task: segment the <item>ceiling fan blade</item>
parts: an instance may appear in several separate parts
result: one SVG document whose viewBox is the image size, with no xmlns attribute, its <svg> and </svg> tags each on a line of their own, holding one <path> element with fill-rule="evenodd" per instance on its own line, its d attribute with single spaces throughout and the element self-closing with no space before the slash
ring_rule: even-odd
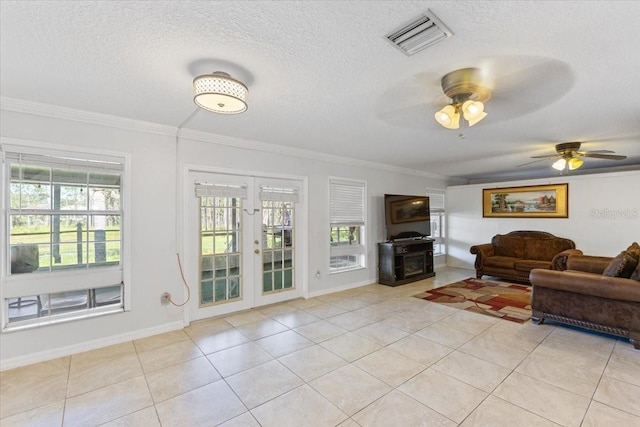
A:
<svg viewBox="0 0 640 427">
<path fill-rule="evenodd" d="M 591 150 L 589 151 L 585 151 L 581 153 L 614 153 L 615 153 L 614 151 L 610 150 Z"/>
<path fill-rule="evenodd" d="M 600 154 L 595 154 L 588 152 L 580 155 L 584 157 L 595 158 L 613 160 L 623 160 L 627 158 L 627 156 L 621 155 Z"/>
<path fill-rule="evenodd" d="M 543 161 L 547 159 L 548 157 L 544 158 L 541 159 L 537 160 L 536 160 L 522 164 L 515 166 L 518 167 L 519 167 L 535 163 Z"/>
<path fill-rule="evenodd" d="M 559 155 L 543 155 L 539 156 L 531 156 L 531 158 L 544 159 L 549 159 L 557 157 L 559 157 Z"/>
</svg>

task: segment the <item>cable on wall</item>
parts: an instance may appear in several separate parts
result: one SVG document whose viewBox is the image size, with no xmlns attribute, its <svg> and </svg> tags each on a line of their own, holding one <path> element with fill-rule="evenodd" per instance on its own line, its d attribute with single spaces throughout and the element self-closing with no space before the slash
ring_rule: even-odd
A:
<svg viewBox="0 0 640 427">
<path fill-rule="evenodd" d="M 183 267 L 181 261 L 179 253 L 176 252 L 177 261 L 183 283 L 186 288 L 187 292 L 187 297 L 183 303 L 179 304 L 173 301 L 169 295 L 168 299 L 169 303 L 177 307 L 181 307 L 185 305 L 189 302 L 191 295 L 190 287 L 188 284 L 184 275 Z"/>
</svg>

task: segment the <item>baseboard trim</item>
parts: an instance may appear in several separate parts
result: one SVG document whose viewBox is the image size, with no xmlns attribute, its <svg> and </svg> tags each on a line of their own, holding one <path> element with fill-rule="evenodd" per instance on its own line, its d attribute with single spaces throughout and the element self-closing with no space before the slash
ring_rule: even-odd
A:
<svg viewBox="0 0 640 427">
<path fill-rule="evenodd" d="M 0 371 L 2 371 L 67 356 L 108 346 L 122 343 L 155 335 L 181 329 L 185 326 L 181 320 L 154 327 L 130 332 L 72 345 L 7 359 L 0 361 Z"/>
<path fill-rule="evenodd" d="M 371 284 L 375 284 L 378 282 L 374 279 L 370 279 L 364 281 L 352 283 L 345 285 L 330 288 L 312 292 L 309 292 L 306 298 L 311 298 L 351 289 Z"/>
</svg>

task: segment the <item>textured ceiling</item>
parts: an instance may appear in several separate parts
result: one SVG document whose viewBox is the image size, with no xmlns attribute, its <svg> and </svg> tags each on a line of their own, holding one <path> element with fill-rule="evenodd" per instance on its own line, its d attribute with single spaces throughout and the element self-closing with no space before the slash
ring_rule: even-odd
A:
<svg viewBox="0 0 640 427">
<path fill-rule="evenodd" d="M 611 167 L 640 168 L 640 53 L 637 23 L 640 18 L 640 2 L 585 1 L 579 2 L 499 1 L 245 1 L 1 1 L 0 96 L 124 117 L 177 127 L 194 112 L 191 82 L 196 75 L 222 70 L 245 82 L 250 91 L 248 112 L 237 116 L 222 116 L 200 110 L 187 121 L 185 128 L 392 165 L 442 175 L 484 180 L 557 175 L 547 160 L 519 168 L 514 166 L 530 161 L 530 156 L 552 153 L 555 142 L 583 141 L 583 150 L 609 149 L 629 157 L 621 162 L 587 159 L 580 173 Z M 440 78 L 449 71 L 466 67 L 478 67 L 493 80 L 494 93 L 486 105 L 487 118 L 472 128 L 455 131 L 439 127 L 432 115 L 449 100 L 441 93 Z M 430 8 L 456 35 L 409 58 L 388 43 L 384 35 Z"/>
</svg>

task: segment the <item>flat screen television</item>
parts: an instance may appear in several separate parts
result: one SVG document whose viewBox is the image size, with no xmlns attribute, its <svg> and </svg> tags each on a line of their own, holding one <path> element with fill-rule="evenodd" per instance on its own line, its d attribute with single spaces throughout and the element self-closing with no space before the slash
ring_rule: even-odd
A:
<svg viewBox="0 0 640 427">
<path fill-rule="evenodd" d="M 386 237 L 387 241 L 412 238 L 424 238 L 430 236 L 430 213 L 429 198 L 425 196 L 395 195 L 385 194 L 384 198 L 385 204 L 385 213 Z"/>
</svg>

